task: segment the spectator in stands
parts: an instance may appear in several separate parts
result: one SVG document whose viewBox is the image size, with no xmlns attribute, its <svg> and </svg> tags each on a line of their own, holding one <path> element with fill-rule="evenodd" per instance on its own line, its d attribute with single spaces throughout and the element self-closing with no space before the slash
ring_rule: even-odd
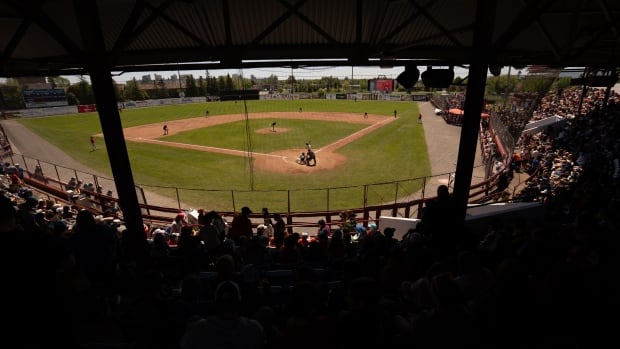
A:
<svg viewBox="0 0 620 349">
<path fill-rule="evenodd" d="M 270 212 L 269 212 L 268 208 L 264 207 L 263 209 L 262 207 L 263 219 L 263 224 L 265 227 L 265 234 L 270 237 L 273 233 L 273 223 Z"/>
<path fill-rule="evenodd" d="M 519 173 L 521 168 L 522 162 L 522 158 L 520 153 L 515 151 L 512 156 L 512 161 L 511 165 L 514 171 L 518 173 Z"/>
<path fill-rule="evenodd" d="M 502 192 L 508 188 L 510 180 L 509 177 L 509 171 L 504 171 L 499 175 L 498 180 L 496 187 L 496 189 L 491 192 L 493 194 Z"/>
<path fill-rule="evenodd" d="M 220 248 L 223 242 L 221 238 L 222 235 L 218 229 L 216 221 L 218 215 L 215 211 L 211 211 L 205 215 L 204 224 L 200 227 L 199 234 L 200 239 L 203 241 L 209 259 L 211 263 L 215 264 L 216 258 L 218 257 Z"/>
<path fill-rule="evenodd" d="M 250 349 L 263 348 L 265 344 L 265 336 L 262 326 L 256 321 L 240 315 L 242 300 L 242 295 L 238 283 L 231 281 L 223 281 L 217 285 L 215 292 L 215 300 L 216 314 L 190 323 L 189 323 L 179 345 L 183 349 L 214 348 L 245 348 Z"/>
<path fill-rule="evenodd" d="M 454 280 L 451 273 L 445 272 L 432 278 L 431 287 L 431 293 L 434 304 L 432 308 L 422 312 L 415 317 L 412 322 L 415 341 L 417 346 L 424 347 L 435 346 L 443 348 L 448 348 L 457 346 L 463 348 L 479 348 L 476 324 L 472 315 L 465 302 L 465 299 L 458 285 Z M 444 335 L 449 332 L 452 335 Z"/>
<path fill-rule="evenodd" d="M 110 286 L 116 269 L 116 261 L 118 245 L 118 241 L 116 233 L 108 226 L 100 223 L 96 223 L 94 216 L 88 210 L 83 210 L 78 213 L 73 230 L 73 234 L 70 239 L 71 250 L 76 262 L 77 269 L 85 274 L 87 278 L 95 288 L 101 288 Z"/>
<path fill-rule="evenodd" d="M 446 185 L 440 185 L 437 189 L 437 197 L 433 200 L 428 202 L 425 208 L 422 216 L 423 230 L 424 235 L 429 239 L 433 248 L 446 252 L 450 251 L 457 245 L 458 239 L 458 229 L 456 228 L 454 220 L 446 217 L 454 217 L 456 207 L 448 188 Z"/>
<path fill-rule="evenodd" d="M 191 272 L 197 272 L 200 265 L 199 263 L 202 255 L 202 247 L 199 236 L 195 236 L 191 225 L 185 225 L 181 228 L 181 232 L 178 240 L 177 247 L 174 254 L 184 260 L 184 266 L 186 271 Z"/>
<path fill-rule="evenodd" d="M 83 180 L 79 179 L 78 181 L 77 179 L 77 183 L 74 189 L 73 189 L 75 194 L 77 194 L 81 193 L 82 189 L 83 184 L 84 186 Z"/>
<path fill-rule="evenodd" d="M 16 163 L 14 165 L 17 171 L 17 173 L 20 179 L 23 180 L 24 178 L 24 169 L 19 165 L 21 164 Z"/>
<path fill-rule="evenodd" d="M 73 219 L 75 215 L 76 213 L 77 215 L 77 211 L 73 210 L 70 205 L 64 205 L 62 208 L 62 218 L 65 219 Z"/>
<path fill-rule="evenodd" d="M 304 248 L 307 249 L 309 245 L 308 237 L 308 233 L 306 232 L 302 232 L 300 239 L 298 241 L 298 245 L 300 245 Z"/>
<path fill-rule="evenodd" d="M 19 177 L 17 173 L 18 172 L 14 172 L 9 175 L 10 182 L 9 187 L 9 191 L 12 193 L 17 194 L 19 191 L 21 187 L 23 182 Z"/>
<path fill-rule="evenodd" d="M 329 225 L 327 225 L 324 219 L 320 219 L 318 222 L 318 225 L 317 236 L 325 234 L 327 238 L 331 236 L 331 229 Z"/>
<path fill-rule="evenodd" d="M 33 176 L 36 180 L 47 182 L 47 180 L 44 175 L 41 166 L 38 164 L 36 164 Z"/>
<path fill-rule="evenodd" d="M 379 285 L 376 279 L 364 276 L 352 280 L 348 287 L 347 309 L 340 313 L 337 320 L 338 336 L 338 347 L 349 348 L 404 348 L 406 341 L 404 335 L 409 326 L 403 317 L 391 314 L 387 307 L 380 305 L 381 294 Z"/>
<path fill-rule="evenodd" d="M 275 223 L 274 227 L 273 240 L 273 244 L 277 249 L 281 248 L 284 242 L 284 239 L 286 235 L 286 225 L 282 217 L 279 213 L 275 213 L 274 216 Z"/>
<path fill-rule="evenodd" d="M 283 246 L 279 250 L 278 259 L 279 263 L 287 265 L 295 265 L 302 261 L 301 251 L 298 249 L 297 240 L 293 235 L 289 235 L 284 238 Z"/>
<path fill-rule="evenodd" d="M 232 225 L 230 229 L 230 236 L 238 246 L 241 236 L 245 236 L 251 238 L 253 234 L 252 227 L 252 223 L 249 216 L 252 212 L 250 208 L 246 206 L 244 206 L 239 214 L 233 218 Z"/>
<path fill-rule="evenodd" d="M 175 217 L 173 221 L 169 227 L 170 234 L 179 237 L 181 234 L 182 228 L 186 226 L 187 224 L 185 220 L 185 216 L 183 212 L 179 212 Z"/>
<path fill-rule="evenodd" d="M 150 255 L 155 259 L 161 259 L 165 258 L 169 256 L 171 251 L 169 246 L 164 236 L 164 234 L 160 233 L 155 233 L 153 236 L 153 240 L 151 244 Z"/>
<path fill-rule="evenodd" d="M 527 171 L 529 175 L 531 175 L 539 168 L 541 160 L 542 160 L 542 155 L 537 155 L 535 158 L 534 156 Z"/>
<path fill-rule="evenodd" d="M 77 185 L 77 181 L 75 177 L 71 177 L 69 181 L 65 186 L 66 190 L 69 191 L 71 190 L 72 191 L 76 189 Z"/>
<path fill-rule="evenodd" d="M 394 236 L 396 229 L 392 227 L 385 227 L 383 233 L 385 237 L 385 245 L 386 251 L 390 252 L 391 251 L 398 247 L 399 240 L 395 238 L 394 237 Z"/>
</svg>

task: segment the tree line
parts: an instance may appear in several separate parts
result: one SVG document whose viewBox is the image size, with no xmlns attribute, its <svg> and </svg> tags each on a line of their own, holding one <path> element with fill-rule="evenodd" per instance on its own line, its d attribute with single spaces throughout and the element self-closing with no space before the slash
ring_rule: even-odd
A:
<svg viewBox="0 0 620 349">
<path fill-rule="evenodd" d="M 351 80 L 347 77 L 341 78 L 331 76 L 318 79 L 306 79 L 298 80 L 292 75 L 283 80 L 279 80 L 277 76 L 273 74 L 265 78 L 257 78 L 252 75 L 248 79 L 240 75 L 210 76 L 206 77 L 201 76 L 197 79 L 190 75 L 185 75 L 181 78 L 163 80 L 161 76 L 156 75 L 156 79 L 132 79 L 123 84 L 114 83 L 114 89 L 118 101 L 123 102 L 132 100 L 161 99 L 167 98 L 219 96 L 222 91 L 256 89 L 277 93 L 311 93 L 321 98 L 327 93 L 333 93 L 368 92 L 368 79 Z M 537 92 L 545 79 L 539 78 L 520 79 L 516 76 L 508 76 L 502 75 L 488 77 L 486 89 L 487 95 L 504 95 L 511 92 Z M 66 78 L 56 76 L 47 78 L 48 84 L 53 88 L 63 88 L 66 92 L 68 105 L 95 104 L 94 94 L 90 82 L 84 77 L 80 77 L 79 81 L 73 84 Z M 21 109 L 25 107 L 22 93 L 22 89 L 29 89 L 27 85 L 23 86 L 15 79 L 9 78 L 5 84 L 0 86 L 0 110 Z M 407 90 L 396 83 L 396 92 L 433 92 L 424 86 L 419 80 L 412 89 Z M 448 91 L 464 91 L 466 87 L 466 80 L 457 76 Z M 567 87 L 570 83 L 570 78 L 563 78 L 556 81 L 552 89 Z"/>
</svg>

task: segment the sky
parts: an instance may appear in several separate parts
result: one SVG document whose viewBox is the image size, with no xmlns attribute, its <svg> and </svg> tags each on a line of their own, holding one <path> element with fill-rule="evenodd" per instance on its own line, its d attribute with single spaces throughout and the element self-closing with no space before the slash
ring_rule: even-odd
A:
<svg viewBox="0 0 620 349">
<path fill-rule="evenodd" d="M 330 76 L 342 79 L 346 77 L 350 79 L 370 79 L 384 76 L 387 78 L 395 79 L 404 69 L 404 67 L 385 68 L 375 67 L 308 67 L 295 69 L 271 67 L 267 68 L 237 69 L 215 70 L 209 70 L 209 76 L 222 76 L 240 74 L 247 78 L 253 75 L 257 78 L 265 78 L 271 76 L 272 74 L 277 76 L 279 80 L 285 80 L 292 74 L 297 80 L 312 79 L 317 79 Z M 113 79 L 118 83 L 123 83 L 134 78 L 140 80 L 143 75 L 150 75 L 153 79 L 155 74 L 159 74 L 165 79 L 169 78 L 173 75 L 178 75 L 180 71 L 158 71 L 156 72 L 142 72 L 118 74 L 113 74 Z M 206 77 L 206 70 L 181 70 L 179 74 L 184 75 L 191 74 L 196 78 L 201 76 Z M 455 76 L 466 77 L 468 73 L 467 69 L 455 67 Z M 79 76 L 63 76 L 74 83 L 79 81 Z M 422 73 L 427 67 L 419 67 Z M 447 67 L 437 67 L 438 69 Z"/>
<path fill-rule="evenodd" d="M 272 74 L 277 76 L 279 80 L 286 80 L 291 74 L 298 80 L 319 79 L 322 77 L 334 77 L 342 79 L 346 77 L 353 80 L 360 79 L 368 79 L 377 78 L 381 76 L 391 79 L 396 79 L 399 74 L 404 70 L 404 66 L 398 66 L 391 68 L 369 67 L 346 67 L 304 67 L 296 69 L 269 67 L 265 68 L 237 69 L 209 70 L 209 76 L 225 76 L 229 74 L 232 76 L 242 74 L 245 78 L 249 78 L 253 75 L 257 78 L 265 78 L 271 76 Z M 153 80 L 155 74 L 162 75 L 163 79 L 167 79 L 174 75 L 184 75 L 191 74 L 196 78 L 201 76 L 206 77 L 206 70 L 185 70 L 175 71 L 163 71 L 126 73 L 112 72 L 114 80 L 118 83 L 124 83 L 135 78 L 139 80 L 145 75 L 150 75 Z M 455 77 L 465 78 L 468 74 L 468 70 L 460 67 L 454 67 Z M 62 76 L 69 79 L 71 83 L 76 83 L 80 81 L 80 76 Z M 509 73 L 508 68 L 505 66 L 500 74 L 504 75 Z M 426 70 L 426 66 L 419 66 L 418 69 L 422 72 Z M 517 74 L 516 70 L 512 69 L 511 74 Z M 6 79 L 0 78 L 0 82 L 5 82 Z M 448 67 L 435 67 L 439 69 Z M 521 72 L 525 74 L 526 70 Z M 89 80 L 88 76 L 84 77 Z"/>
</svg>

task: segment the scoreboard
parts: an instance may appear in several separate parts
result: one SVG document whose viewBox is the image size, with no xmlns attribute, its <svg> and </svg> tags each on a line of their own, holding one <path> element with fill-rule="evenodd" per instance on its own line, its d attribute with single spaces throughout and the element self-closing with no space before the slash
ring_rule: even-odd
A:
<svg viewBox="0 0 620 349">
<path fill-rule="evenodd" d="M 392 79 L 372 79 L 368 80 L 368 90 L 372 92 L 383 92 L 387 93 L 395 91 L 394 90 L 394 80 Z"/>
</svg>

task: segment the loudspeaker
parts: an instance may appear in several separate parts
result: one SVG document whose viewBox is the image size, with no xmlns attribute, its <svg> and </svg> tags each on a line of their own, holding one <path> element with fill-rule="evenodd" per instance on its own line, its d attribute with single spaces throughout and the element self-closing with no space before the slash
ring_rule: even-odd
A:
<svg viewBox="0 0 620 349">
<path fill-rule="evenodd" d="M 452 67 L 448 69 L 433 69 L 430 67 L 420 75 L 425 86 L 431 88 L 448 88 L 452 83 L 454 79 L 454 72 Z"/>
<path fill-rule="evenodd" d="M 412 88 L 418 80 L 420 76 L 420 72 L 416 66 L 406 66 L 404 71 L 396 77 L 396 81 L 405 88 L 408 89 Z"/>
<path fill-rule="evenodd" d="M 494 65 L 489 65 L 489 68 L 488 68 L 490 72 L 493 76 L 499 76 L 501 73 L 502 66 Z"/>
</svg>

